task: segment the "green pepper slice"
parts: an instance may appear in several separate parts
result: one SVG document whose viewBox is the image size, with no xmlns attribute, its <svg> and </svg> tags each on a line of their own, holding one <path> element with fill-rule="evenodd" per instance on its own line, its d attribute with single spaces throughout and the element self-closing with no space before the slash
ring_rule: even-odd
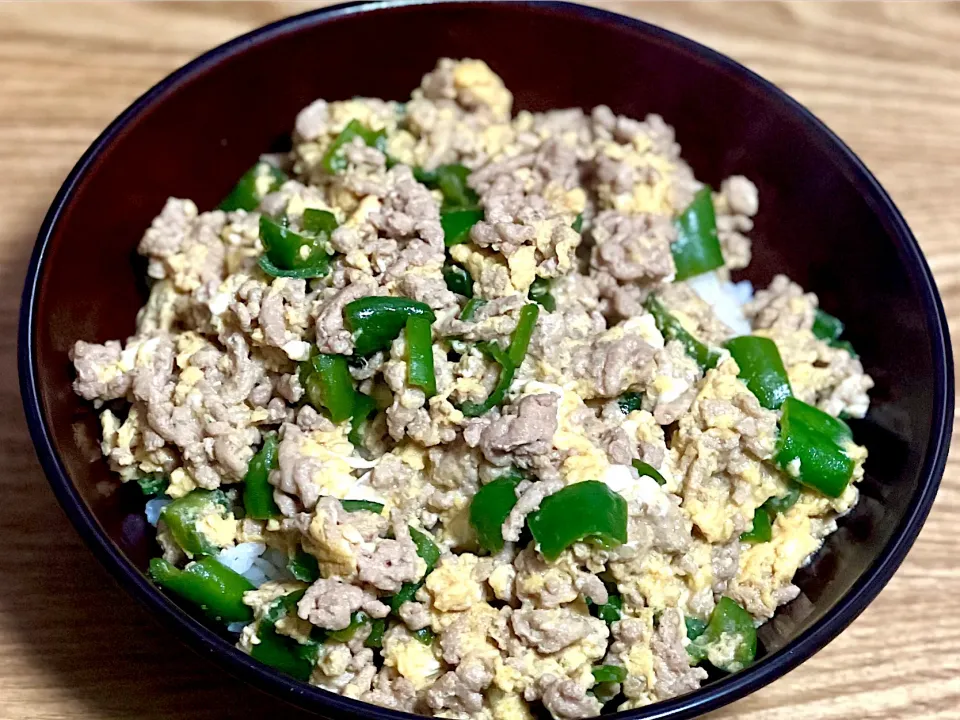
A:
<svg viewBox="0 0 960 720">
<path fill-rule="evenodd" d="M 279 515 L 279 510 L 273 498 L 273 487 L 268 481 L 271 470 L 277 468 L 277 439 L 275 433 L 269 433 L 264 436 L 262 447 L 251 460 L 244 478 L 243 502 L 246 516 L 254 519 L 265 520 Z"/>
<path fill-rule="evenodd" d="M 762 507 L 756 509 L 753 519 L 751 529 L 740 534 L 740 541 L 754 544 L 768 542 L 772 539 L 772 531 L 771 518 L 768 512 Z"/>
<path fill-rule="evenodd" d="M 551 292 L 551 281 L 546 278 L 538 278 L 533 281 L 528 292 L 528 298 L 539 304 L 548 312 L 554 312 L 556 309 L 556 301 Z"/>
<path fill-rule="evenodd" d="M 815 310 L 814 321 L 812 328 L 813 335 L 822 340 L 829 341 L 839 340 L 845 328 L 844 323 L 834 316 L 829 314 L 818 308 Z"/>
<path fill-rule="evenodd" d="M 703 634 L 707 626 L 707 622 L 698 618 L 687 616 L 685 618 L 686 635 L 689 640 L 693 640 Z"/>
<path fill-rule="evenodd" d="M 654 295 L 650 295 L 644 304 L 645 309 L 653 316 L 658 329 L 664 337 L 665 341 L 677 340 L 682 344 L 687 355 L 694 359 L 704 371 L 715 368 L 721 357 L 720 352 L 711 348 L 697 340 L 684 329 L 681 324 Z"/>
<path fill-rule="evenodd" d="M 508 355 L 510 360 L 516 368 L 520 367 L 526 355 L 529 345 L 539 314 L 539 307 L 535 304 L 528 304 L 521 308 L 516 327 L 512 335 Z"/>
<path fill-rule="evenodd" d="M 243 174 L 235 186 L 223 201 L 219 204 L 219 209 L 227 212 L 238 210 L 252 211 L 257 208 L 265 195 L 279 189 L 281 185 L 289 179 L 287 175 L 280 170 L 265 162 L 259 162 Z"/>
<path fill-rule="evenodd" d="M 596 683 L 619 683 L 624 681 L 627 676 L 627 671 L 624 667 L 613 665 L 603 665 L 593 667 L 591 671 Z"/>
<path fill-rule="evenodd" d="M 330 174 L 337 174 L 346 169 L 348 163 L 345 153 L 345 147 L 355 139 L 359 137 L 367 146 L 376 148 L 382 152 L 386 152 L 386 133 L 384 129 L 374 131 L 362 124 L 359 120 L 352 119 L 332 142 L 321 160 L 321 167 Z"/>
<path fill-rule="evenodd" d="M 149 572 L 154 581 L 161 587 L 170 591 L 202 609 L 210 618 L 227 623 L 236 622 L 249 622 L 254 618 L 251 609 L 243 603 L 243 593 L 255 589 L 248 580 L 211 557 L 204 557 L 180 570 L 162 558 L 155 558 L 150 561 Z"/>
<path fill-rule="evenodd" d="M 156 497 L 164 494 L 169 484 L 169 478 L 158 473 L 153 473 L 137 478 L 137 482 L 144 496 L 149 497 Z"/>
<path fill-rule="evenodd" d="M 622 597 L 608 588 L 608 599 L 606 603 L 598 604 L 588 601 L 589 606 L 594 615 L 608 624 L 608 625 L 621 619 L 622 603 Z"/>
<path fill-rule="evenodd" d="M 792 481 L 788 481 L 788 488 L 785 495 L 777 497 L 772 497 L 763 503 L 762 507 L 768 512 L 771 517 L 787 512 L 798 501 L 800 494 L 800 485 Z"/>
<path fill-rule="evenodd" d="M 304 387 L 307 400 L 318 411 L 325 407 L 333 423 L 339 423 L 353 417 L 356 393 L 346 357 L 341 355 L 316 354 L 301 367 L 301 382 Z"/>
<path fill-rule="evenodd" d="M 406 326 L 406 344 L 407 380 L 409 385 L 422 389 L 427 398 L 433 397 L 437 392 L 432 341 L 431 320 L 422 316 L 412 315 L 407 317 Z"/>
<path fill-rule="evenodd" d="M 318 561 L 316 557 L 302 550 L 298 550 L 294 557 L 288 561 L 287 568 L 295 579 L 304 582 L 312 583 L 319 579 L 321 574 L 319 568 Z"/>
<path fill-rule="evenodd" d="M 583 214 L 581 213 L 576 216 L 576 217 L 572 224 L 571 223 L 571 228 L 578 233 L 582 233 L 583 219 Z"/>
<path fill-rule="evenodd" d="M 475 208 L 462 208 L 442 212 L 440 218 L 441 224 L 444 234 L 444 243 L 446 247 L 450 247 L 467 242 L 469 238 L 469 232 L 473 226 L 484 218 L 484 210 Z"/>
<path fill-rule="evenodd" d="M 707 659 L 718 669 L 728 672 L 736 672 L 751 664 L 755 658 L 757 642 L 756 629 L 750 614 L 729 597 L 722 597 L 718 602 L 703 633 L 688 645 L 688 653 L 695 664 Z M 736 640 L 735 645 L 731 648 L 731 640 Z"/>
<path fill-rule="evenodd" d="M 528 516 L 528 525 L 542 555 L 549 561 L 555 560 L 566 548 L 578 541 L 588 541 L 605 548 L 611 548 L 627 542 L 627 502 L 602 482 L 592 480 L 577 483 L 543 499 L 538 510 Z"/>
<path fill-rule="evenodd" d="M 304 682 L 308 680 L 319 655 L 320 643 L 312 639 L 303 644 L 292 638 L 276 632 L 275 625 L 279 620 L 293 610 L 296 603 L 303 595 L 304 591 L 296 591 L 276 600 L 266 612 L 259 625 L 257 635 L 259 642 L 251 646 L 251 656 L 261 662 Z"/>
<path fill-rule="evenodd" d="M 651 477 L 657 484 L 662 486 L 666 484 L 666 480 L 658 470 L 651 465 L 641 460 L 632 460 L 632 465 L 641 477 Z"/>
<path fill-rule="evenodd" d="M 496 479 L 480 488 L 472 499 L 469 511 L 469 522 L 476 533 L 479 545 L 492 553 L 496 553 L 503 549 L 502 525 L 518 500 L 515 491 L 522 478 L 518 476 L 506 475 Z"/>
<path fill-rule="evenodd" d="M 355 393 L 353 414 L 351 420 L 351 428 L 348 434 L 348 440 L 356 447 L 362 447 L 366 421 L 369 417 L 376 409 L 376 402 L 372 397 L 358 391 Z"/>
<path fill-rule="evenodd" d="M 680 214 L 675 223 L 678 233 L 677 239 L 670 246 L 676 268 L 676 280 L 680 281 L 721 267 L 724 263 L 717 232 L 715 212 L 710 187 L 705 187 L 696 193 L 690 205 Z"/>
<path fill-rule="evenodd" d="M 838 497 L 843 493 L 853 474 L 854 463 L 843 447 L 851 441 L 852 435 L 845 423 L 795 398 L 789 398 L 784 402 L 780 425 L 780 432 L 774 456 L 776 465 L 801 484 L 813 488 L 830 497 Z"/>
<path fill-rule="evenodd" d="M 502 349 L 496 342 L 482 342 L 477 344 L 478 349 L 497 363 L 501 367 L 497 384 L 486 400 L 480 403 L 467 402 L 460 406 L 460 409 L 466 417 L 477 417 L 483 415 L 491 409 L 501 404 L 505 398 L 513 379 L 516 369 L 507 352 Z"/>
<path fill-rule="evenodd" d="M 415 543 L 417 555 L 426 562 L 426 570 L 424 578 L 435 568 L 440 556 L 440 550 L 429 535 L 410 526 L 411 539 Z M 388 599 L 384 599 L 390 606 L 394 614 L 398 613 L 400 608 L 405 602 L 413 601 L 417 591 L 424 585 L 424 579 L 416 583 L 404 583 L 398 593 Z"/>
<path fill-rule="evenodd" d="M 617 399 L 617 403 L 619 407 L 624 414 L 628 414 L 633 411 L 640 410 L 642 407 L 643 394 L 638 392 L 626 392 Z"/>
<path fill-rule="evenodd" d="M 165 506 L 160 513 L 160 517 L 168 527 L 174 539 L 189 557 L 200 555 L 215 555 L 219 549 L 196 526 L 201 517 L 208 515 L 217 508 L 220 515 L 225 515 L 229 508 L 229 502 L 225 494 L 219 490 L 197 489 Z"/>
<path fill-rule="evenodd" d="M 329 248 L 326 233 L 311 234 L 305 231 L 297 232 L 268 216 L 262 214 L 259 221 L 259 235 L 265 251 L 260 263 L 261 268 L 270 275 L 308 278 L 325 276 L 329 270 Z"/>
<path fill-rule="evenodd" d="M 434 171 L 427 171 L 421 168 L 414 168 L 413 173 L 416 180 L 432 189 L 439 189 L 443 197 L 442 210 L 470 208 L 476 207 L 479 199 L 475 191 L 468 187 L 467 179 L 471 171 L 461 164 L 439 165 Z"/>
<path fill-rule="evenodd" d="M 369 616 L 362 611 L 357 611 L 352 614 L 350 624 L 345 628 L 335 631 L 331 631 L 326 635 L 330 639 L 345 643 L 350 641 L 356 633 L 359 628 L 370 621 Z"/>
<path fill-rule="evenodd" d="M 431 324 L 437 319 L 427 304 L 405 298 L 398 297 L 368 296 L 348 303 L 343 310 L 347 326 L 353 332 L 356 354 L 363 356 L 368 355 L 382 349 L 387 349 L 404 328 L 408 317 L 414 315 L 428 318 Z"/>
<path fill-rule="evenodd" d="M 433 642 L 435 635 L 433 631 L 428 627 L 413 631 L 412 635 L 421 643 L 428 646 Z"/>
<path fill-rule="evenodd" d="M 772 410 L 778 409 L 786 398 L 792 396 L 792 391 L 787 373 L 775 342 L 769 338 L 754 336 L 740 336 L 727 341 L 725 346 L 739 366 L 738 376 L 743 379 L 749 390 L 755 395 L 762 406 Z"/>
<path fill-rule="evenodd" d="M 365 647 L 376 649 L 382 648 L 383 635 L 386 629 L 387 623 L 386 618 L 378 618 L 371 621 L 371 631 L 364 642 Z"/>
<path fill-rule="evenodd" d="M 460 314 L 459 319 L 465 322 L 472 321 L 474 315 L 479 308 L 486 304 L 487 301 L 481 298 L 471 298 L 464 306 Z"/>
<path fill-rule="evenodd" d="M 473 282 L 472 278 L 465 268 L 460 264 L 449 261 L 442 267 L 442 273 L 447 287 L 450 291 L 468 298 L 473 298 Z"/>
</svg>

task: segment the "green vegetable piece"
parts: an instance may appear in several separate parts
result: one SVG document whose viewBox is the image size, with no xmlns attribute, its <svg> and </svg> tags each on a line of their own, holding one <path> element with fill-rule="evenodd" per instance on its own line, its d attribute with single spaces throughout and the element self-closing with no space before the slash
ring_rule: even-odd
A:
<svg viewBox="0 0 960 720">
<path fill-rule="evenodd" d="M 790 398 L 784 402 L 779 435 L 774 457 L 776 465 L 801 484 L 813 488 L 830 497 L 838 497 L 843 493 L 853 474 L 854 464 L 844 448 L 851 442 L 851 434 L 846 424 L 822 411 L 794 398 Z"/>
<path fill-rule="evenodd" d="M 632 465 L 637 471 L 641 477 L 645 476 L 650 477 L 657 482 L 657 484 L 662 486 L 666 484 L 666 480 L 658 470 L 651 465 L 640 460 L 632 460 Z"/>
<path fill-rule="evenodd" d="M 686 616 L 685 618 L 685 622 L 687 638 L 692 641 L 703 634 L 707 626 L 707 622 L 696 617 Z"/>
<path fill-rule="evenodd" d="M 813 334 L 818 338 L 826 341 L 839 340 L 845 328 L 844 323 L 837 318 L 817 308 L 814 317 L 814 323 L 812 329 Z"/>
<path fill-rule="evenodd" d="M 427 566 L 426 574 L 429 574 L 434 568 L 440 557 L 440 551 L 430 535 L 415 528 L 411 527 L 410 530 L 411 538 L 416 547 L 417 555 L 423 559 Z"/>
<path fill-rule="evenodd" d="M 433 397 L 437 392 L 432 341 L 431 321 L 427 317 L 412 315 L 407 318 L 406 325 L 406 344 L 407 378 L 409 385 L 421 388 L 427 398 Z"/>
<path fill-rule="evenodd" d="M 386 618 L 378 618 L 371 621 L 371 631 L 364 642 L 365 647 L 377 649 L 382 648 L 383 635 L 386 629 L 387 623 Z"/>
<path fill-rule="evenodd" d="M 641 409 L 643 397 L 642 393 L 636 392 L 626 392 L 618 398 L 617 403 L 622 412 L 625 414 Z"/>
<path fill-rule="evenodd" d="M 472 320 L 474 315 L 479 308 L 486 304 L 486 300 L 479 298 L 471 298 L 464 306 L 463 310 L 461 311 L 459 319 L 465 322 L 468 322 Z"/>
<path fill-rule="evenodd" d="M 225 494 L 219 490 L 214 491 L 197 489 L 165 506 L 160 513 L 160 517 L 168 527 L 174 539 L 189 557 L 201 555 L 215 555 L 219 549 L 198 529 L 197 524 L 200 519 L 215 512 L 224 517 L 229 509 L 229 502 Z"/>
<path fill-rule="evenodd" d="M 413 601 L 418 590 L 424 585 L 422 581 L 417 583 L 404 583 L 399 591 L 394 595 L 388 598 L 383 598 L 383 601 L 390 605 L 393 614 L 398 614 L 401 606 L 406 602 Z"/>
<path fill-rule="evenodd" d="M 556 309 L 556 303 L 555 299 L 551 293 L 551 281 L 546 278 L 536 278 L 531 285 L 528 294 L 528 298 L 541 305 L 547 312 L 554 312 Z"/>
<path fill-rule="evenodd" d="M 294 578 L 303 582 L 312 583 L 319 579 L 320 573 L 318 562 L 316 557 L 302 550 L 298 550 L 296 554 L 287 564 L 287 568 Z"/>
<path fill-rule="evenodd" d="M 361 611 L 357 611 L 352 614 L 350 623 L 346 628 L 328 633 L 328 638 L 345 643 L 350 641 L 356 633 L 359 628 L 370 621 L 369 615 Z"/>
<path fill-rule="evenodd" d="M 592 480 L 576 483 L 544 498 L 537 511 L 528 516 L 528 524 L 541 553 L 549 561 L 555 560 L 567 547 L 578 541 L 587 541 L 605 548 L 619 546 L 627 541 L 627 503 L 621 496 L 601 482 Z"/>
<path fill-rule="evenodd" d="M 224 211 L 232 211 L 239 210 L 252 211 L 257 208 L 265 195 L 276 190 L 289 179 L 285 173 L 269 164 L 264 162 L 259 162 L 244 174 L 224 200 L 220 203 L 219 208 Z"/>
<path fill-rule="evenodd" d="M 650 295 L 644 305 L 654 318 L 657 327 L 666 341 L 677 340 L 682 344 L 686 353 L 695 360 L 704 371 L 716 367 L 721 357 L 721 353 L 697 340 L 685 330 L 677 319 L 671 315 L 659 300 L 654 295 Z"/>
<path fill-rule="evenodd" d="M 433 631 L 429 628 L 423 628 L 413 632 L 412 635 L 421 643 L 428 646 L 433 642 L 435 635 Z"/>
<path fill-rule="evenodd" d="M 704 631 L 688 645 L 688 653 L 695 664 L 707 659 L 718 669 L 728 672 L 736 672 L 751 664 L 755 658 L 757 642 L 756 630 L 751 615 L 734 601 L 727 597 L 722 597 L 717 604 Z"/>
<path fill-rule="evenodd" d="M 450 291 L 468 298 L 473 298 L 473 279 L 463 266 L 453 262 L 448 262 L 443 266 L 442 273 L 447 287 Z"/>
<path fill-rule="evenodd" d="M 437 319 L 427 304 L 405 298 L 398 297 L 368 296 L 348 303 L 344 310 L 346 325 L 354 334 L 355 353 L 361 356 L 369 355 L 379 350 L 387 349 L 405 327 L 408 316 L 420 316 L 428 318 L 431 324 Z"/>
<path fill-rule="evenodd" d="M 266 215 L 261 215 L 259 222 L 259 236 L 265 251 L 259 266 L 268 274 L 283 273 L 279 276 L 300 277 L 304 278 L 325 276 L 329 270 L 329 259 L 330 251 L 327 233 L 311 234 L 304 231 L 298 232 Z"/>
<path fill-rule="evenodd" d="M 444 243 L 446 247 L 451 247 L 468 241 L 470 229 L 478 222 L 484 219 L 484 213 L 482 209 L 470 208 L 449 210 L 441 212 L 441 224 L 444 234 Z"/>
<path fill-rule="evenodd" d="M 476 533 L 479 545 L 492 553 L 498 553 L 504 547 L 501 526 L 518 500 L 515 490 L 522 478 L 508 475 L 498 478 L 480 488 L 472 499 L 469 512 L 469 521 Z"/>
<path fill-rule="evenodd" d="M 252 657 L 301 681 L 308 681 L 319 654 L 320 643 L 312 639 L 303 644 L 292 638 L 276 632 L 275 625 L 281 618 L 293 611 L 298 601 L 304 594 L 304 590 L 300 590 L 280 598 L 271 605 L 261 620 L 257 635 L 259 642 L 251 646 Z"/>
<path fill-rule="evenodd" d="M 345 153 L 345 147 L 356 138 L 360 138 L 367 146 L 377 148 L 382 152 L 386 152 L 386 131 L 382 129 L 377 131 L 370 129 L 355 119 L 350 121 L 329 146 L 320 163 L 322 168 L 330 174 L 337 174 L 346 169 L 348 163 Z"/>
<path fill-rule="evenodd" d="M 280 515 L 279 510 L 273 498 L 273 487 L 268 480 L 270 472 L 277 467 L 277 439 L 275 433 L 269 433 L 264 436 L 262 447 L 251 460 L 244 478 L 243 502 L 246 516 L 254 519 L 265 520 Z"/>
<path fill-rule="evenodd" d="M 627 676 L 627 671 L 624 667 L 613 665 L 602 665 L 591 668 L 591 671 L 596 683 L 619 683 L 624 681 Z"/>
<path fill-rule="evenodd" d="M 327 239 L 339 226 L 336 217 L 332 212 L 315 208 L 307 208 L 303 211 L 302 220 L 304 231 L 314 236 L 325 236 Z"/>
<path fill-rule="evenodd" d="M 226 623 L 237 622 L 249 622 L 254 618 L 251 609 L 243 603 L 243 593 L 254 589 L 253 585 L 241 575 L 227 568 L 211 557 L 204 557 L 181 570 L 162 558 L 153 558 L 149 565 L 149 572 L 154 581 L 162 588 L 170 591 L 200 608 L 212 619 Z"/>
<path fill-rule="evenodd" d="M 154 473 L 137 478 L 137 482 L 144 496 L 149 497 L 155 497 L 164 494 L 166 489 L 169 485 L 169 478 L 158 473 Z"/>
<path fill-rule="evenodd" d="M 793 396 L 787 373 L 775 342 L 768 338 L 756 336 L 741 336 L 728 341 L 724 344 L 738 364 L 740 377 L 755 396 L 763 407 L 773 410 L 778 409 L 786 398 Z"/>
<path fill-rule="evenodd" d="M 371 414 L 376 410 L 376 402 L 372 397 L 358 391 L 355 393 L 353 415 L 351 419 L 351 428 L 348 434 L 348 440 L 356 447 L 361 447 L 363 443 L 366 422 Z"/>
<path fill-rule="evenodd" d="M 316 410 L 326 409 L 332 421 L 337 424 L 353 417 L 356 394 L 346 357 L 341 355 L 317 354 L 307 361 L 305 370 L 301 366 L 301 382 L 304 387 L 307 400 Z"/>
<path fill-rule="evenodd" d="M 521 308 L 517 325 L 512 335 L 508 355 L 510 360 L 516 368 L 520 367 L 526 355 L 529 345 L 539 314 L 539 307 L 535 304 L 528 304 Z"/>
<path fill-rule="evenodd" d="M 595 615 L 609 625 L 621 619 L 622 599 L 620 595 L 608 591 L 608 601 L 603 604 L 595 604 L 591 602 L 589 604 Z"/>
<path fill-rule="evenodd" d="M 486 400 L 480 403 L 467 402 L 459 407 L 466 417 L 479 417 L 503 402 L 512 382 L 516 369 L 508 354 L 496 342 L 482 342 L 477 344 L 478 349 L 497 363 L 501 367 L 497 384 Z"/>
<path fill-rule="evenodd" d="M 763 508 L 761 507 L 756 509 L 753 519 L 751 529 L 741 534 L 740 541 L 754 544 L 768 542 L 772 539 L 772 530 L 770 514 Z"/>
<path fill-rule="evenodd" d="M 571 226 L 577 233 L 581 233 L 583 224 L 583 214 L 581 213 L 576 216 L 574 221 Z"/>
<path fill-rule="evenodd" d="M 352 512 L 365 511 L 372 512 L 376 514 L 382 514 L 384 507 L 383 503 L 367 500 L 341 500 L 341 505 L 346 512 Z"/>
<path fill-rule="evenodd" d="M 717 234 L 715 213 L 710 187 L 705 187 L 696 193 L 692 202 L 678 217 L 675 224 L 679 235 L 670 247 L 677 270 L 675 280 L 680 281 L 713 270 L 724 265 L 724 261 Z"/>
<path fill-rule="evenodd" d="M 772 518 L 778 514 L 786 513 L 797 501 L 800 495 L 800 485 L 792 481 L 788 481 L 788 489 L 785 495 L 778 497 L 769 498 L 761 507 L 765 509 Z"/>
<path fill-rule="evenodd" d="M 442 210 L 476 207 L 479 199 L 475 191 L 468 187 L 467 180 L 471 170 L 460 164 L 450 164 L 437 167 L 434 174 L 436 179 L 435 185 L 442 193 L 444 200 Z"/>
</svg>

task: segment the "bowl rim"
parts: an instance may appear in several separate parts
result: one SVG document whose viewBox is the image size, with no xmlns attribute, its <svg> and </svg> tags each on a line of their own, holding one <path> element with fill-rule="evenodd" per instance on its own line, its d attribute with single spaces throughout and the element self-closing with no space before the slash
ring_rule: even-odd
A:
<svg viewBox="0 0 960 720">
<path fill-rule="evenodd" d="M 892 200 L 857 155 L 820 120 L 781 89 L 725 55 L 685 37 L 641 20 L 603 9 L 557 0 L 538 2 L 527 0 L 513 3 L 541 13 L 568 14 L 596 23 L 625 25 L 651 39 L 670 44 L 739 79 L 778 104 L 828 148 L 839 169 L 873 205 L 876 214 L 894 240 L 910 280 L 919 295 L 934 348 L 934 413 L 918 489 L 892 538 L 870 566 L 821 620 L 787 645 L 740 672 L 717 681 L 690 694 L 608 716 L 620 720 L 689 719 L 735 701 L 779 678 L 816 653 L 851 623 L 882 590 L 911 548 L 930 510 L 945 467 L 954 413 L 953 359 L 945 313 L 933 276 L 916 240 Z M 213 48 L 164 77 L 116 117 L 82 155 L 61 186 L 44 219 L 29 263 L 22 297 L 18 335 L 18 360 L 21 395 L 30 434 L 39 460 L 58 501 L 83 540 L 123 588 L 151 610 L 151 614 L 191 648 L 250 685 L 311 711 L 357 718 L 372 716 L 378 720 L 411 720 L 419 716 L 349 699 L 297 681 L 252 659 L 167 598 L 114 545 L 80 495 L 59 458 L 44 415 L 38 383 L 35 351 L 38 296 L 48 247 L 62 213 L 100 155 L 144 109 L 158 102 L 195 74 L 258 43 L 343 17 L 407 7 L 432 6 L 444 0 L 387 0 L 376 2 L 350 2 L 300 13 L 257 28 Z M 471 6 L 499 4 L 490 0 L 461 0 L 444 4 Z"/>
</svg>

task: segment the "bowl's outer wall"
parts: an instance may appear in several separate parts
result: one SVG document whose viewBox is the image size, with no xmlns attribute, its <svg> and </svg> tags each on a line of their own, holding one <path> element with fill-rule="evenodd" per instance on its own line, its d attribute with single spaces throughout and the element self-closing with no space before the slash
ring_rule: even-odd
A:
<svg viewBox="0 0 960 720">
<path fill-rule="evenodd" d="M 701 180 L 716 186 L 729 174 L 745 174 L 760 187 L 761 208 L 753 235 L 754 260 L 746 276 L 761 288 L 781 271 L 820 296 L 822 307 L 840 316 L 876 385 L 871 416 L 853 427 L 870 451 L 861 502 L 813 565 L 799 574 L 803 595 L 763 630 L 767 650 L 776 650 L 824 617 L 888 544 L 917 498 L 933 420 L 942 404 L 935 387 L 938 345 L 929 328 L 931 310 L 915 260 L 893 242 L 893 220 L 878 218 L 862 181 L 825 137 L 787 103 L 754 84 L 749 76 L 639 27 L 551 6 L 440 4 L 337 16 L 292 26 L 168 86 L 100 152 L 63 209 L 46 249 L 36 310 L 36 363 L 43 411 L 64 466 L 98 521 L 123 553 L 142 569 L 154 550 L 135 493 L 109 491 L 116 484 L 96 452 L 98 429 L 95 413 L 72 393 L 68 351 L 77 339 L 100 342 L 129 336 L 146 293 L 135 245 L 168 196 L 193 198 L 201 209 L 214 207 L 261 151 L 282 146 L 298 110 L 316 98 L 341 99 L 358 95 L 404 100 L 440 56 L 484 58 L 513 92 L 517 111 L 607 104 L 616 112 L 639 118 L 656 111 L 674 126 L 685 157 Z"/>
</svg>

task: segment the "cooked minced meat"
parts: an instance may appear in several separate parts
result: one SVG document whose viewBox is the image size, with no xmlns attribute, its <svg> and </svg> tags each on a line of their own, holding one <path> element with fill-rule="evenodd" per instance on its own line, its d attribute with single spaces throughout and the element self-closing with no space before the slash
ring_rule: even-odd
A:
<svg viewBox="0 0 960 720">
<path fill-rule="evenodd" d="M 178 595 L 200 570 L 227 578 L 217 598 L 208 585 L 186 594 L 239 634 L 239 647 L 294 676 L 335 693 L 429 716 L 518 720 L 539 705 L 559 720 L 633 708 L 692 691 L 707 677 L 704 665 L 733 672 L 752 661 L 756 627 L 799 593 L 792 578 L 855 503 L 865 455 L 840 418 L 864 416 L 872 383 L 836 319 L 819 310 L 817 297 L 781 275 L 757 293 L 728 274 L 749 265 L 753 219 L 763 207 L 755 184 L 735 174 L 713 192 L 697 179 L 665 119 L 620 117 L 608 107 L 512 113 L 512 94 L 483 61 L 442 59 L 405 104 L 377 99 L 316 100 L 296 117 L 291 153 L 258 162 L 219 209 L 200 210 L 190 199 L 169 199 L 141 240 L 151 294 L 127 342 L 75 343 L 76 392 L 101 410 L 103 454 L 123 481 L 139 481 L 164 554 L 150 565 L 157 584 Z"/>
</svg>

